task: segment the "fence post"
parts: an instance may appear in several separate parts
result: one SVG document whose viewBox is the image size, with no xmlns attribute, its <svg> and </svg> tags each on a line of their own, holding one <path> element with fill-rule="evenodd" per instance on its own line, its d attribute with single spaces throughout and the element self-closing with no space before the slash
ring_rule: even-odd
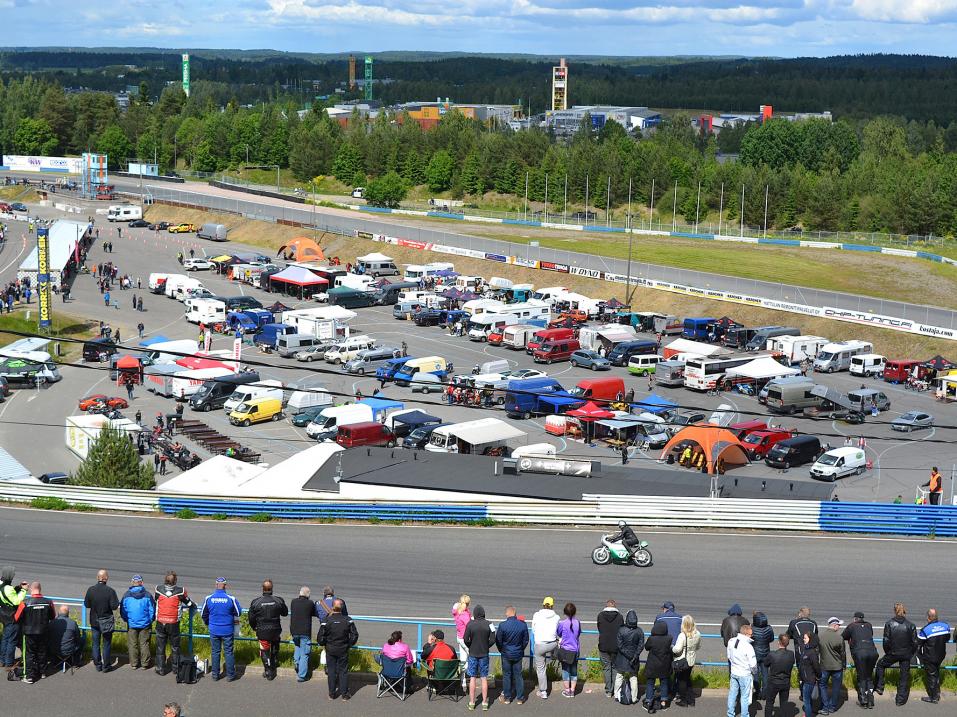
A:
<svg viewBox="0 0 957 717">
<path fill-rule="evenodd" d="M 421 622 L 418 622 L 417 625 L 417 660 L 421 659 L 422 652 L 423 648 L 422 635 L 422 628 L 423 626 Z"/>
<path fill-rule="evenodd" d="M 194 649 L 193 642 L 194 624 L 194 620 L 195 608 L 190 607 L 189 611 L 188 624 L 188 650 L 190 654 L 193 654 Z"/>
</svg>

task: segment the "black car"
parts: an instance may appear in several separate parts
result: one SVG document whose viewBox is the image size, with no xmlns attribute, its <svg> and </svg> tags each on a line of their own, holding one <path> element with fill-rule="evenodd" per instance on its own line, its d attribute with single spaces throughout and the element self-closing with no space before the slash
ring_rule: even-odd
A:
<svg viewBox="0 0 957 717">
<path fill-rule="evenodd" d="M 426 310 L 413 314 L 413 320 L 417 326 L 438 326 L 442 321 L 442 312 L 437 310 Z"/>
<path fill-rule="evenodd" d="M 134 228 L 147 228 L 151 226 L 150 222 L 144 219 L 137 219 L 129 222 L 129 227 Z"/>
<path fill-rule="evenodd" d="M 60 485 L 68 483 L 69 478 L 68 474 L 61 472 L 48 472 L 39 476 L 39 480 L 44 483 L 54 485 Z"/>
<path fill-rule="evenodd" d="M 253 297 L 247 296 L 235 296 L 222 299 L 226 305 L 227 311 L 241 311 L 251 309 L 263 309 L 263 304 Z"/>
<path fill-rule="evenodd" d="M 162 231 L 166 231 L 170 225 L 170 223 L 166 221 L 161 221 L 157 223 L 147 224 L 147 227 L 151 230 L 155 231 L 157 230 Z"/>
<path fill-rule="evenodd" d="M 406 436 L 402 440 L 401 447 L 408 449 L 422 449 L 428 444 L 430 436 L 435 429 L 441 426 L 451 424 L 445 423 L 443 424 L 429 424 L 418 426 Z"/>
</svg>

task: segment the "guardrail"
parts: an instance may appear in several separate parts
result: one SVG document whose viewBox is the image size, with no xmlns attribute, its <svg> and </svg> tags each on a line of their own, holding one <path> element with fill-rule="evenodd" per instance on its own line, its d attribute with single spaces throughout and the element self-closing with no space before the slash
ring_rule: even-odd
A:
<svg viewBox="0 0 957 717">
<path fill-rule="evenodd" d="M 762 499 L 698 498 L 586 494 L 581 501 L 523 501 L 519 502 L 479 501 L 345 501 L 335 493 L 317 494 L 315 498 L 292 500 L 168 494 L 157 492 L 0 481 L 0 500 L 27 503 L 36 498 L 59 498 L 71 504 L 128 512 L 160 512 L 173 515 L 186 508 L 200 515 L 243 517 L 264 514 L 281 519 L 342 519 L 417 522 L 435 522 L 611 525 L 622 519 L 644 527 L 765 530 L 906 535 L 957 538 L 957 507 Z"/>
</svg>

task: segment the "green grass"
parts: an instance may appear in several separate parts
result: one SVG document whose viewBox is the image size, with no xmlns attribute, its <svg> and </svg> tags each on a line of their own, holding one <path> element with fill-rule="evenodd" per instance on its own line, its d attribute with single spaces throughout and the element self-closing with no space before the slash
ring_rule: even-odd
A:
<svg viewBox="0 0 957 717">
<path fill-rule="evenodd" d="M 39 308 L 35 295 L 31 297 L 32 304 L 16 307 L 14 313 L 0 315 L 0 341 L 5 344 L 21 338 L 18 334 L 41 334 L 38 324 Z M 57 297 L 54 295 L 52 325 L 44 334 L 54 339 L 59 338 L 81 340 L 92 337 L 95 332 L 92 323 L 78 317 L 57 312 Z M 52 345 L 46 349 L 58 360 L 66 362 L 81 353 L 81 344 L 67 341 L 60 344 L 62 355 L 58 357 Z"/>
<path fill-rule="evenodd" d="M 269 522 L 273 520 L 273 516 L 269 513 L 263 512 L 247 515 L 246 519 L 251 522 Z"/>
<path fill-rule="evenodd" d="M 192 509 L 188 508 L 184 508 L 179 511 L 175 514 L 175 517 L 186 520 L 190 520 L 198 517 L 198 513 Z"/>
<path fill-rule="evenodd" d="M 30 507 L 38 509 L 60 511 L 67 510 L 70 506 L 69 502 L 61 498 L 53 496 L 44 496 L 33 498 L 30 503 Z"/>
</svg>

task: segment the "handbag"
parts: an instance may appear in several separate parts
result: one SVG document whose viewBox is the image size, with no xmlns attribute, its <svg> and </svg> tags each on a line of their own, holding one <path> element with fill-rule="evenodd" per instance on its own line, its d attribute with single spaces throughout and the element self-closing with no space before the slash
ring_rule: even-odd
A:
<svg viewBox="0 0 957 717">
<path fill-rule="evenodd" d="M 685 639 L 685 645 L 683 655 L 672 663 L 672 668 L 674 673 L 679 673 L 691 669 L 687 659 L 688 647 L 689 640 L 687 635 L 684 635 Z"/>
<path fill-rule="evenodd" d="M 100 633 L 112 633 L 115 629 L 115 619 L 114 615 L 110 614 L 106 616 L 97 617 L 97 626 Z"/>
<path fill-rule="evenodd" d="M 578 659 L 578 652 L 566 649 L 559 646 L 556 649 L 554 653 L 557 660 L 564 665 L 574 665 Z M 574 632 L 575 624 L 573 621 L 569 621 L 569 629 Z M 580 636 L 580 624 L 579 626 L 577 636 Z"/>
</svg>

